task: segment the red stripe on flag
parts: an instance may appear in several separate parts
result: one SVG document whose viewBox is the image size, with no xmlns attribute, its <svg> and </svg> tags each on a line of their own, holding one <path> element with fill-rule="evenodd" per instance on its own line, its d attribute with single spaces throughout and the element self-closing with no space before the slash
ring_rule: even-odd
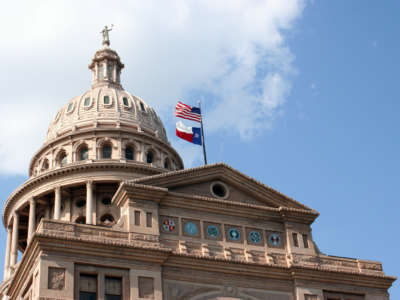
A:
<svg viewBox="0 0 400 300">
<path fill-rule="evenodd" d="M 181 138 L 188 141 L 188 142 L 192 142 L 193 140 L 193 134 L 186 133 L 178 130 L 177 128 L 176 131 L 176 135 Z"/>
</svg>

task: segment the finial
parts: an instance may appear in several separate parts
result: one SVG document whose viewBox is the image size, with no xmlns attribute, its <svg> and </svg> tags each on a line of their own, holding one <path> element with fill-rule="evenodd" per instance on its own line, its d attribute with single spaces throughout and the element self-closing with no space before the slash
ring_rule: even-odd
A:
<svg viewBox="0 0 400 300">
<path fill-rule="evenodd" d="M 104 26 L 106 27 L 102 30 L 103 40 L 102 45 L 105 45 L 110 46 L 109 33 L 109 31 L 111 31 L 114 25 L 112 23 L 110 29 L 109 30 L 107 26 Z"/>
</svg>

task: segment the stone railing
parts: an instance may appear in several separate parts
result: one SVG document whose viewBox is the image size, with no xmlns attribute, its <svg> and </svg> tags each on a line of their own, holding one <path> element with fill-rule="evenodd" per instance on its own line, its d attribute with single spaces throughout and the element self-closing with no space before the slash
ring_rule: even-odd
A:
<svg viewBox="0 0 400 300">
<path fill-rule="evenodd" d="M 95 225 L 77 224 L 69 222 L 57 220 L 42 219 L 37 228 L 36 232 L 40 234 L 47 234 L 62 237 L 82 238 L 82 239 L 103 241 L 108 240 L 120 241 L 125 243 L 129 242 L 129 232 L 117 231 L 113 229 Z"/>
<path fill-rule="evenodd" d="M 87 241 L 116 244 L 121 244 L 149 248 L 160 248 L 160 245 L 158 236 L 147 234 L 141 234 L 123 231 L 117 228 L 109 228 L 98 225 L 93 225 L 79 224 L 58 220 L 42 219 L 37 228 L 36 233 L 48 235 L 54 237 L 80 239 Z M 167 250 L 164 247 L 163 250 Z"/>
<path fill-rule="evenodd" d="M 341 257 L 324 255 L 318 255 L 314 256 L 298 254 L 292 254 L 290 258 L 290 263 L 295 266 L 299 266 L 310 267 L 318 268 L 322 270 L 341 271 L 374 275 L 383 275 L 382 265 L 380 262 L 350 258 Z"/>
</svg>

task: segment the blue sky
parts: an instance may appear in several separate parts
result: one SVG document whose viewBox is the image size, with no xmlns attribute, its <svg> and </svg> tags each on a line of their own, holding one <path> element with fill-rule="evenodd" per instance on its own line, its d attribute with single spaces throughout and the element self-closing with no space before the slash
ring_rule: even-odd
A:
<svg viewBox="0 0 400 300">
<path fill-rule="evenodd" d="M 189 31 L 179 29 L 181 24 L 166 24 L 169 41 L 164 43 L 159 23 L 146 23 L 145 16 L 130 27 L 125 22 L 109 21 L 116 24 L 111 40 L 126 66 L 122 79 L 127 90 L 144 98 L 160 112 L 173 145 L 182 153 L 187 166 L 201 165 L 201 149 L 174 138 L 173 107 L 178 97 L 190 104 L 202 99 L 205 116 L 206 138 L 209 162 L 224 162 L 320 212 L 320 216 L 313 225 L 313 237 L 320 249 L 327 254 L 382 261 L 385 273 L 397 276 L 400 265 L 398 258 L 400 243 L 395 234 L 400 225 L 398 214 L 400 207 L 397 190 L 399 179 L 399 127 L 398 74 L 400 46 L 399 38 L 400 26 L 398 18 L 400 1 L 341 1 L 290 1 L 268 16 L 275 20 L 274 24 L 265 23 L 249 8 L 250 17 L 235 28 L 236 9 L 228 10 L 226 19 L 219 17 L 217 23 L 210 14 L 220 15 L 220 9 L 194 9 L 189 4 L 186 8 L 209 18 L 210 28 L 198 26 L 196 13 L 189 13 L 194 21 L 181 21 Z M 52 80 L 50 86 L 28 83 L 21 79 L 8 78 L 0 89 L 12 99 L 12 84 L 26 84 L 25 102 L 49 103 L 43 122 L 33 123 L 40 133 L 17 131 L 9 138 L 28 141 L 28 148 L 37 149 L 44 137 L 47 125 L 58 109 L 72 97 L 84 92 L 89 86 L 90 75 L 86 68 L 91 57 L 100 44 L 98 33 L 104 24 L 89 25 L 74 19 L 73 26 L 54 24 L 56 33 L 48 32 L 40 37 L 53 51 L 43 56 L 35 67 L 42 68 L 41 80 Z M 26 179 L 27 159 L 21 159 L 21 168 L 1 167 L 18 160 L 3 153 L 24 146 L 19 142 L 10 142 L 10 148 L 0 148 L 0 199 L 3 203 L 12 191 Z M 6 35 L 5 57 L 28 59 L 44 50 L 34 41 L 21 36 L 22 45 L 32 45 L 29 56 L 25 47 L 18 47 L 18 41 Z M 24 109 L 11 102 L 0 104 L 0 109 L 17 118 L 22 118 L 14 111 Z M 31 73 L 19 65 L 9 65 L 11 75 Z M 390 291 L 392 300 L 400 298 L 400 283 L 396 282 Z M 72 51 L 53 46 L 61 41 L 67 45 L 75 41 Z M 175 62 L 166 72 L 156 67 L 169 61 Z M 189 68 L 178 60 L 179 56 L 190 59 Z M 62 72 L 66 81 L 49 78 Z M 219 41 L 220 37 L 209 32 L 214 30 L 224 36 L 225 43 Z M 156 8 L 149 6 L 142 9 L 142 16 Z M 11 10 L 13 18 L 21 17 L 17 9 Z M 134 41 L 131 47 L 124 40 L 127 36 Z M 54 7 L 38 13 L 47 16 Z M 173 13 L 177 7 L 163 7 Z M 19 33 L 28 30 L 21 24 Z M 145 50 L 137 49 L 138 40 Z M 139 79 L 133 70 L 141 70 Z M 80 44 L 83 38 L 88 39 L 84 46 Z M 1 131 L 8 131 L 3 122 Z M 220 68 L 203 67 L 214 64 Z M 5 243 L 3 230 L 0 239 Z M 64 66 L 57 65 L 61 59 Z"/>
</svg>

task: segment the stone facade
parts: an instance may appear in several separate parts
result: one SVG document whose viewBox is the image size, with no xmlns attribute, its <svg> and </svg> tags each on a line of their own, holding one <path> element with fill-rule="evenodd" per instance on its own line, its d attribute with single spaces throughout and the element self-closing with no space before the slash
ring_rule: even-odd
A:
<svg viewBox="0 0 400 300">
<path fill-rule="evenodd" d="M 257 300 L 265 299 L 282 300 L 389 300 L 388 290 L 396 278 L 384 274 L 381 263 L 367 260 L 330 256 L 320 252 L 313 239 L 311 226 L 319 213 L 222 163 L 191 169 L 184 169 L 180 156 L 169 144 L 162 123 L 154 111 L 143 100 L 124 91 L 120 83 L 120 73 L 123 67 L 118 55 L 105 44 L 95 55 L 90 68 L 93 73 L 93 84 L 89 91 L 71 100 L 57 115 L 51 123 L 45 143 L 33 158 L 30 167 L 30 178 L 9 197 L 3 211 L 3 222 L 8 232 L 3 282 L 0 286 L 1 299 L 72 299 Z"/>
</svg>

